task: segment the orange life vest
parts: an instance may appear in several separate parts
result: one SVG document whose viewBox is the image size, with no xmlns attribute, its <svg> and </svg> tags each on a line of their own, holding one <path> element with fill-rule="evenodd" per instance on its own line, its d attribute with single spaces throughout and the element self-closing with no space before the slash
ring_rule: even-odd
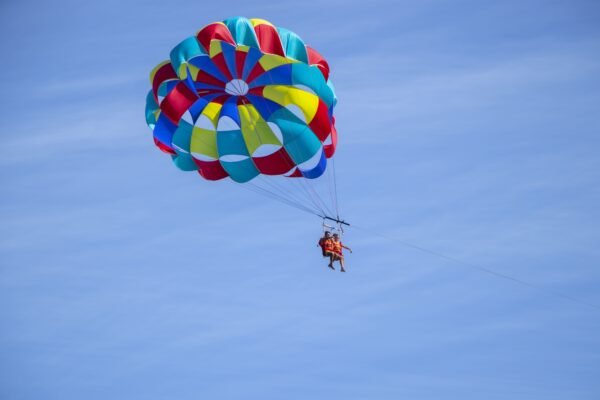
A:
<svg viewBox="0 0 600 400">
<path fill-rule="evenodd" d="M 319 244 L 324 251 L 332 251 L 333 245 L 332 247 L 332 242 L 333 242 L 330 238 L 324 239 L 326 238 L 321 238 L 319 242 Z"/>
<path fill-rule="evenodd" d="M 332 245 L 332 251 L 336 253 L 337 254 L 342 254 L 342 244 L 340 241 L 336 242 L 335 241 L 331 241 Z"/>
</svg>

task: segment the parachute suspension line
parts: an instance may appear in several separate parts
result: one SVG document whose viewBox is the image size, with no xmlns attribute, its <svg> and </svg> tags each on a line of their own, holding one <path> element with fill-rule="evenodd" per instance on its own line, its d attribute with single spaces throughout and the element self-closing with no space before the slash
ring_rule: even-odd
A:
<svg viewBox="0 0 600 400">
<path fill-rule="evenodd" d="M 305 201 L 294 196 L 292 196 L 290 192 L 283 189 L 279 187 L 276 183 L 269 179 L 258 176 L 255 182 L 248 182 L 255 187 L 261 189 L 261 191 L 265 193 L 269 193 L 281 199 L 284 199 L 287 203 L 291 203 L 298 207 L 301 207 L 307 209 L 312 208 L 307 205 Z M 319 208 L 315 208 L 316 211 L 321 211 L 317 209 Z"/>
<path fill-rule="evenodd" d="M 334 186 L 334 196 L 335 202 L 336 216 L 338 220 L 340 219 L 339 212 L 338 196 L 337 189 L 337 183 L 335 167 L 335 158 L 331 158 L 332 162 L 332 171 Z"/>
<path fill-rule="evenodd" d="M 311 208 L 302 205 L 297 203 L 292 202 L 264 188 L 251 184 L 251 187 L 255 188 L 257 193 L 265 195 L 270 198 L 297 209 L 317 216 L 320 215 L 317 211 Z"/>
<path fill-rule="evenodd" d="M 318 199 L 318 195 L 316 198 L 308 189 L 308 184 L 301 179 L 290 178 L 295 185 L 310 201 L 315 207 L 317 209 L 321 212 L 324 216 L 326 213 L 325 209 L 320 205 Z"/>
<path fill-rule="evenodd" d="M 296 192 L 303 196 L 305 200 L 312 204 L 321 214 L 325 214 L 325 212 L 315 199 L 311 195 L 309 191 L 302 186 L 303 180 L 294 178 L 285 178 L 292 187 L 301 189 Z"/>
<path fill-rule="evenodd" d="M 287 199 L 291 202 L 293 202 L 298 205 L 307 208 L 306 203 L 303 199 L 298 196 L 294 196 L 293 193 L 278 185 L 276 181 L 275 182 L 276 177 L 271 177 L 271 180 L 267 177 L 263 177 L 259 175 L 257 178 L 265 185 L 271 187 L 278 195 Z"/>
<path fill-rule="evenodd" d="M 398 243 L 403 246 L 411 248 L 452 262 L 458 264 L 483 272 L 501 279 L 507 280 L 525 286 L 538 290 L 540 292 L 560 298 L 582 305 L 600 310 L 600 306 L 595 304 L 583 301 L 569 295 L 546 288 L 538 284 L 532 283 L 491 269 L 486 267 L 461 260 L 436 251 L 432 250 L 395 238 L 384 235 L 372 230 L 359 226 L 352 225 L 355 228 L 361 230 L 375 236 L 378 236 L 387 240 Z"/>
<path fill-rule="evenodd" d="M 294 182 L 296 187 L 300 190 L 300 193 L 303 193 L 309 201 L 311 203 L 312 203 L 315 208 L 318 209 L 321 214 L 325 216 L 326 212 L 320 204 L 319 205 L 318 199 L 315 198 L 305 186 L 306 184 L 301 178 L 299 179 L 291 178 L 293 183 Z"/>
<path fill-rule="evenodd" d="M 336 214 L 340 214 L 337 212 L 337 208 L 336 201 L 334 196 L 333 187 L 333 171 L 332 167 L 329 167 L 329 163 L 328 161 L 327 172 L 326 170 L 327 175 L 327 179 L 328 181 L 327 185 L 329 193 L 332 206 L 336 209 Z"/>
<path fill-rule="evenodd" d="M 322 216 L 318 213 L 311 209 L 295 203 L 288 200 L 266 189 L 256 185 L 251 182 L 249 182 L 244 185 L 239 185 L 243 188 L 265 196 L 272 199 L 297 209 L 308 213 L 313 215 Z"/>
<path fill-rule="evenodd" d="M 320 203 L 323 207 L 324 211 L 327 211 L 327 213 L 331 213 L 331 209 L 327 206 L 325 202 L 317 192 L 314 187 L 310 185 L 306 182 L 303 182 L 305 186 L 308 190 L 310 192 L 312 192 L 315 197 Z"/>
</svg>

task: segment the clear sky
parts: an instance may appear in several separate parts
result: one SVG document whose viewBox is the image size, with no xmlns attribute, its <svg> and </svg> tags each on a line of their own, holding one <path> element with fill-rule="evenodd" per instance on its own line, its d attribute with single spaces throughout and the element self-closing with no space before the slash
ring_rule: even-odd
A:
<svg viewBox="0 0 600 400">
<path fill-rule="evenodd" d="M 0 398 L 8 400 L 205 399 L 600 399 L 600 311 L 547 294 L 553 290 L 600 306 L 600 6 L 595 1 L 321 1 L 317 2 L 255 1 L 5 1 L 0 2 L 2 116 L 0 173 Z M 349 230 L 344 240 L 353 248 L 346 275 L 328 270 L 315 245 L 321 221 L 243 190 L 229 182 L 212 183 L 176 169 L 154 146 L 143 116 L 149 72 L 176 44 L 206 24 L 237 15 L 263 18 L 296 32 L 329 60 L 339 102 L 336 112 L 340 140 L 336 162 L 342 216 L 353 223 L 394 239 L 382 239 L 357 228 Z M 399 239 L 539 285 L 540 291 L 401 245 Z"/>
</svg>

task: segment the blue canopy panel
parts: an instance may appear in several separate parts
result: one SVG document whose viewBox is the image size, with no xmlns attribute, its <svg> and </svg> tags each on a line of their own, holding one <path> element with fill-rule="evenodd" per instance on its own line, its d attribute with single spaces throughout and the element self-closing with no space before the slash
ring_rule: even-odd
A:
<svg viewBox="0 0 600 400">
<path fill-rule="evenodd" d="M 208 55 L 199 55 L 189 60 L 189 64 L 193 65 L 201 70 L 224 83 L 228 83 L 229 79 L 225 77 L 212 60 Z"/>
<path fill-rule="evenodd" d="M 251 47 L 249 50 L 244 63 L 244 67 L 242 73 L 242 80 L 246 80 L 248 76 L 257 63 L 264 54 L 259 50 L 257 48 Z"/>
<path fill-rule="evenodd" d="M 239 76 L 237 76 L 236 57 L 236 47 L 225 42 L 221 42 L 221 48 L 222 52 L 227 68 L 232 75 L 233 78 L 239 79 Z"/>
<path fill-rule="evenodd" d="M 249 84 L 249 88 L 254 88 L 269 85 L 293 85 L 292 72 L 292 66 L 295 64 L 284 64 L 269 70 L 264 73 L 255 79 Z"/>
<path fill-rule="evenodd" d="M 153 132 L 154 138 L 167 147 L 172 148 L 172 140 L 174 133 L 177 129 L 177 125 L 173 124 L 162 112 L 157 120 Z"/>
<path fill-rule="evenodd" d="M 318 153 L 311 159 L 300 165 L 298 165 L 298 169 L 306 179 L 315 179 L 321 176 L 325 172 L 327 165 L 327 159 L 324 152 L 322 146 Z"/>
</svg>

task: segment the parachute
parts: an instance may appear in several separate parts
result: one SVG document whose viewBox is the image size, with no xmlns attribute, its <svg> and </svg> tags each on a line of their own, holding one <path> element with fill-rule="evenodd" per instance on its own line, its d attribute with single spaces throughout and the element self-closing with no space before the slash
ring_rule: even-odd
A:
<svg viewBox="0 0 600 400">
<path fill-rule="evenodd" d="M 206 180 L 213 181 L 227 178 L 297 208 L 334 220 L 339 219 L 334 171 L 326 178 L 321 178 L 329 168 L 337 146 L 337 135 L 333 113 L 337 100 L 329 75 L 331 71 L 325 58 L 291 31 L 278 27 L 265 20 L 236 17 L 209 24 L 174 47 L 168 60 L 157 65 L 150 74 L 151 88 L 146 100 L 146 122 L 153 132 L 154 142 L 159 149 L 170 156 L 177 167 L 185 171 L 196 171 Z M 326 201 L 313 182 L 326 181 L 326 190 L 330 192 L 331 202 Z M 295 181 L 291 186 L 283 181 Z"/>
</svg>

